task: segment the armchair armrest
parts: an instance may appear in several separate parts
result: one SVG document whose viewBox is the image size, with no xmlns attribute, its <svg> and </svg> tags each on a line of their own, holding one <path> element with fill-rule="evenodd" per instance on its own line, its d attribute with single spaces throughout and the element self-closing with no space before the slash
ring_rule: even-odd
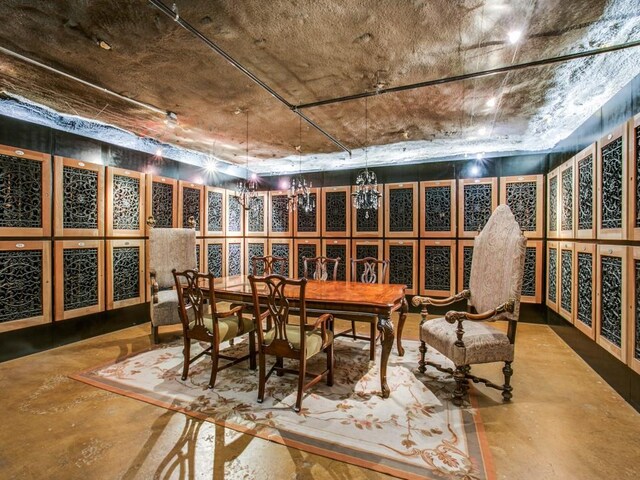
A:
<svg viewBox="0 0 640 480">
<path fill-rule="evenodd" d="M 455 295 L 444 299 L 438 299 L 430 297 L 414 296 L 412 299 L 412 303 L 415 307 L 420 306 L 426 307 L 427 305 L 442 306 L 450 305 L 450 304 L 461 300 L 470 298 L 470 290 L 463 290 Z"/>
<path fill-rule="evenodd" d="M 227 318 L 234 315 L 239 314 L 241 315 L 243 310 L 243 306 L 239 305 L 226 312 L 217 312 L 217 317 L 220 318 Z"/>
<path fill-rule="evenodd" d="M 515 308 L 515 304 L 514 300 L 510 300 L 505 303 L 500 305 L 494 309 L 482 313 L 476 314 L 466 312 L 454 311 L 450 311 L 445 314 L 445 320 L 451 324 L 458 322 L 456 333 L 457 339 L 454 345 L 460 347 L 464 347 L 463 335 L 464 335 L 463 320 L 478 321 L 495 321 L 494 317 L 500 313 L 509 312 L 513 312 Z"/>
<path fill-rule="evenodd" d="M 315 323 L 312 326 L 308 326 L 304 329 L 309 330 L 316 330 L 320 325 L 321 329 L 321 335 L 323 343 L 326 346 L 328 343 L 327 327 L 327 323 L 333 322 L 333 314 L 325 313 L 316 319 Z"/>
<path fill-rule="evenodd" d="M 159 301 L 158 297 L 159 287 L 157 281 L 157 274 L 155 269 L 149 269 L 150 280 L 151 286 L 150 284 L 152 299 L 152 303 L 156 305 Z"/>
</svg>

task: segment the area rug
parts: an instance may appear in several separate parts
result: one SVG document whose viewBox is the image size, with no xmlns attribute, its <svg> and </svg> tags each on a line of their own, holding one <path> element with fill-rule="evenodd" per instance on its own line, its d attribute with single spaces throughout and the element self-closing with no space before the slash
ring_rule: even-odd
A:
<svg viewBox="0 0 640 480">
<path fill-rule="evenodd" d="M 182 364 L 182 343 L 178 341 L 132 355 L 116 363 L 95 368 L 71 377 L 91 385 L 289 446 L 403 478 L 462 479 L 493 479 L 494 475 L 479 415 L 474 408 L 457 408 L 449 401 L 455 383 L 445 375 L 430 370 L 425 376 L 416 372 L 419 342 L 403 341 L 406 352 L 404 358 L 392 353 L 388 365 L 388 381 L 391 391 L 390 399 L 381 399 L 378 362 L 369 362 L 368 342 L 337 338 L 335 342 L 336 365 L 334 386 L 328 387 L 323 381 L 313 387 L 304 398 L 301 412 L 297 415 L 293 409 L 298 381 L 296 375 L 272 376 L 267 382 L 264 404 L 256 402 L 258 375 L 244 362 L 219 373 L 214 391 L 206 389 L 212 364 L 207 356 L 192 365 L 187 381 L 180 380 Z M 322 371 L 325 355 L 318 355 L 307 364 L 310 371 Z M 237 344 L 226 349 L 224 354 L 240 356 L 246 352 L 246 344 Z M 430 360 L 446 363 L 446 359 L 435 352 L 429 352 Z"/>
</svg>

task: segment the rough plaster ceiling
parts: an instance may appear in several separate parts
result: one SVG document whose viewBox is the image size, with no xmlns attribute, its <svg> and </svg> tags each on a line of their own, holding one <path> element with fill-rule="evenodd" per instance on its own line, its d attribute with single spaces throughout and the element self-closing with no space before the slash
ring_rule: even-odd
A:
<svg viewBox="0 0 640 480">
<path fill-rule="evenodd" d="M 448 0 L 399 2 L 395 0 L 210 2 L 178 0 L 179 14 L 241 62 L 294 105 L 371 90 L 378 70 L 388 87 L 525 62 L 640 39 L 638 0 L 599 0 L 572 2 L 557 0 Z M 64 0 L 53 2 L 7 0 L 0 7 L 5 22 L 0 33 L 0 46 L 164 111 L 177 112 L 178 127 L 167 128 L 163 114 L 138 106 L 7 55 L 0 56 L 0 79 L 2 91 L 59 113 L 94 120 L 180 147 L 206 153 L 237 164 L 245 164 L 245 116 L 234 113 L 240 108 L 250 109 L 250 169 L 263 173 L 297 171 L 298 118 L 146 1 Z M 466 154 L 546 150 L 564 138 L 640 72 L 637 48 L 586 59 L 395 94 L 381 95 L 369 99 L 368 163 L 376 165 L 406 163 Z M 308 109 L 306 114 L 354 151 L 351 158 L 316 131 L 304 125 L 302 136 L 303 170 L 355 167 L 364 163 L 364 99 Z M 71 122 L 79 132 L 88 127 L 88 135 L 99 137 L 105 129 L 81 122 Z M 524 31 L 524 39 L 514 46 L 505 40 L 508 32 L 516 28 Z M 485 105 L 492 95 L 499 99 L 495 109 Z M 107 52 L 96 45 L 100 39 L 112 46 Z M 112 129 L 106 139 L 113 140 L 120 130 Z"/>
</svg>

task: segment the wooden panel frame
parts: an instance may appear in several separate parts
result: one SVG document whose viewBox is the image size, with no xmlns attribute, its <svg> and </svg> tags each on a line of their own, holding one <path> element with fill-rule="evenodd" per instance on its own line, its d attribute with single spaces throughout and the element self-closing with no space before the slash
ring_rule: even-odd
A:
<svg viewBox="0 0 640 480">
<path fill-rule="evenodd" d="M 582 239 L 594 239 L 596 236 L 597 212 L 597 148 L 596 143 L 594 143 L 580 152 L 575 157 L 575 168 L 574 172 L 575 180 L 575 195 L 576 199 L 574 215 L 575 217 L 575 237 Z M 592 203 L 591 207 L 592 215 L 592 228 L 588 229 L 579 229 L 578 214 L 580 206 L 579 197 L 579 162 L 590 155 L 592 156 Z"/>
<path fill-rule="evenodd" d="M 464 188 L 466 185 L 481 184 L 490 184 L 492 187 L 492 212 L 497 208 L 498 202 L 498 181 L 497 177 L 487 177 L 485 178 L 478 178 L 460 179 L 458 185 L 458 237 L 463 238 L 472 238 L 478 235 L 479 231 L 464 231 Z"/>
<path fill-rule="evenodd" d="M 172 178 L 151 174 L 146 174 L 146 185 L 145 190 L 146 202 L 145 225 L 146 223 L 146 219 L 153 215 L 153 183 L 171 184 L 173 188 L 172 195 L 172 200 L 173 204 L 172 213 L 172 228 L 178 228 L 178 180 Z M 146 225 L 145 235 L 148 236 L 151 228 L 149 225 Z"/>
<path fill-rule="evenodd" d="M 637 131 L 640 133 L 640 113 L 639 113 L 627 122 L 627 139 L 628 151 L 627 155 L 628 163 L 628 176 L 629 180 L 628 191 L 628 203 L 629 207 L 628 214 L 628 230 L 629 238 L 635 240 L 640 240 L 640 226 L 636 226 L 635 218 L 640 217 L 636 207 L 638 201 L 637 197 L 638 185 L 638 180 L 637 176 L 638 168 L 637 161 L 640 156 L 640 149 L 636 140 Z"/>
<path fill-rule="evenodd" d="M 322 212 L 321 217 L 321 233 L 323 237 L 336 238 L 348 238 L 351 234 L 351 213 L 352 207 L 351 186 L 340 186 L 338 187 L 323 187 L 321 195 Z M 345 230 L 344 232 L 336 231 L 327 231 L 326 220 L 327 211 L 326 204 L 326 193 L 337 193 L 339 192 L 344 192 L 346 197 Z"/>
<path fill-rule="evenodd" d="M 604 239 L 618 240 L 627 238 L 628 216 L 629 209 L 628 178 L 628 160 L 627 129 L 626 124 L 618 127 L 600 139 L 597 144 L 597 198 L 596 202 L 597 206 L 597 238 Z M 602 216 L 602 149 L 620 137 L 622 138 L 622 153 L 623 157 L 622 162 L 622 217 L 621 228 L 609 229 L 602 228 L 601 224 Z"/>
<path fill-rule="evenodd" d="M 343 245 L 345 248 L 345 258 L 341 258 L 341 262 L 345 264 L 345 277 L 346 281 L 350 281 L 351 273 L 351 266 L 350 262 L 351 256 L 351 242 L 349 239 L 335 238 L 322 238 L 322 256 L 327 256 L 327 246 L 336 245 Z"/>
<path fill-rule="evenodd" d="M 351 202 L 351 222 L 352 220 L 351 233 L 352 237 L 357 238 L 379 238 L 383 237 L 384 228 L 383 217 L 384 206 L 386 203 L 386 198 L 383 196 L 380 200 L 379 208 L 376 212 L 370 214 L 377 214 L 378 228 L 376 231 L 368 232 L 362 232 L 357 229 L 357 210 Z M 352 185 L 351 189 L 352 193 L 356 193 L 356 187 Z M 383 185 L 378 185 L 379 190 Z"/>
<path fill-rule="evenodd" d="M 42 252 L 42 304 L 43 308 L 42 315 L 26 318 L 8 321 L 0 323 L 0 333 L 33 326 L 51 322 L 52 318 L 52 283 L 51 272 L 52 268 L 51 259 L 51 245 L 50 241 L 30 240 L 24 241 L 0 241 L 0 251 L 38 250 Z"/>
<path fill-rule="evenodd" d="M 457 241 L 457 291 L 460 292 L 464 290 L 464 247 L 474 247 L 474 239 L 462 239 Z"/>
<path fill-rule="evenodd" d="M 240 219 L 240 230 L 231 230 L 230 226 L 229 217 L 230 210 L 229 207 L 229 203 L 231 199 L 237 196 L 233 190 L 225 190 L 225 208 L 224 206 L 225 219 L 224 223 L 225 229 L 225 237 L 240 237 L 244 236 L 245 224 L 245 214 L 244 207 L 240 206 L 241 210 Z"/>
<path fill-rule="evenodd" d="M 576 242 L 574 249 L 574 261 L 575 283 L 576 302 L 575 302 L 572 322 L 576 328 L 586 335 L 591 339 L 595 341 L 596 310 L 597 310 L 597 270 L 598 266 L 596 245 L 592 243 L 580 243 Z M 577 314 L 578 302 L 577 304 L 578 292 L 578 284 L 579 280 L 578 273 L 578 253 L 590 253 L 592 256 L 592 300 L 592 310 L 591 327 L 590 327 L 577 318 Z"/>
<path fill-rule="evenodd" d="M 575 238 L 576 214 L 577 213 L 576 208 L 577 204 L 576 195 L 576 170 L 575 157 L 573 157 L 566 161 L 558 167 L 558 234 L 558 238 L 565 239 L 570 239 Z M 572 169 L 572 216 L 571 229 L 567 230 L 562 230 L 562 224 L 563 202 L 562 195 L 563 191 L 562 186 L 562 175 L 567 169 Z"/>
<path fill-rule="evenodd" d="M 420 261 L 415 263 L 420 266 L 418 267 L 420 290 L 420 295 L 436 297 L 448 297 L 456 294 L 457 282 L 456 276 L 457 266 L 457 244 L 456 240 L 448 240 L 435 239 L 431 240 L 420 240 Z M 436 246 L 449 247 L 450 253 L 450 271 L 449 275 L 450 281 L 450 286 L 449 290 L 435 290 L 427 289 L 425 283 L 424 272 L 426 268 L 426 260 L 425 247 Z"/>
<path fill-rule="evenodd" d="M 309 188 L 311 194 L 312 193 L 316 195 L 316 206 L 315 210 L 316 224 L 315 230 L 311 232 L 303 232 L 298 230 L 298 223 L 299 209 L 294 210 L 292 215 L 293 221 L 294 237 L 299 238 L 315 238 L 320 237 L 321 233 L 323 216 L 322 213 L 322 195 L 321 188 Z"/>
<path fill-rule="evenodd" d="M 294 271 L 294 249 L 293 240 L 291 239 L 278 237 L 274 238 L 268 238 L 268 254 L 273 256 L 273 245 L 278 244 L 284 244 L 288 245 L 289 249 L 288 263 L 289 269 L 286 276 L 291 277 Z"/>
<path fill-rule="evenodd" d="M 546 211 L 546 234 L 547 238 L 554 239 L 559 238 L 560 226 L 559 199 L 560 201 L 560 180 L 559 169 L 557 168 L 547 173 L 547 182 L 546 195 L 547 199 L 546 204 L 547 204 Z M 552 205 L 549 197 L 551 192 L 551 186 L 553 182 L 556 182 L 557 193 L 555 205 Z M 555 226 L 556 230 L 552 230 L 551 220 L 550 215 L 553 210 L 555 210 L 556 216 L 556 224 Z"/>
<path fill-rule="evenodd" d="M 147 225 L 145 220 L 146 208 L 146 182 L 144 173 L 115 167 L 106 166 L 106 206 L 105 210 L 106 220 L 106 235 L 109 237 L 140 237 L 145 235 Z M 139 217 L 139 228 L 135 230 L 121 229 L 115 229 L 113 225 L 113 179 L 114 175 L 126 176 L 138 179 L 140 184 L 139 201 L 140 208 Z"/>
<path fill-rule="evenodd" d="M 196 235 L 199 236 L 203 235 L 204 229 L 204 221 L 205 199 L 206 193 L 204 185 L 188 181 L 178 180 L 178 228 L 189 228 L 184 224 L 183 199 L 184 189 L 189 188 L 200 191 L 200 200 L 199 211 L 198 228 L 196 228 Z"/>
<path fill-rule="evenodd" d="M 244 247 L 245 245 L 244 238 L 240 237 L 235 237 L 233 238 L 227 238 L 225 242 L 224 258 L 225 270 L 226 275 L 231 275 L 231 272 L 229 270 L 229 249 L 231 245 L 236 244 L 240 244 L 240 275 L 244 274 L 245 270 L 244 264 L 245 262 L 245 254 Z"/>
<path fill-rule="evenodd" d="M 226 190 L 223 188 L 206 186 L 203 202 L 204 202 L 204 225 L 203 236 L 208 237 L 225 237 L 226 219 Z M 209 223 L 209 207 L 208 196 L 210 192 L 222 194 L 222 213 L 221 224 L 222 228 L 219 230 L 211 230 Z"/>
<path fill-rule="evenodd" d="M 244 264 L 244 271 L 246 276 L 251 274 L 252 263 L 249 258 L 249 244 L 262 244 L 263 246 L 264 256 L 269 255 L 268 243 L 268 239 L 263 237 L 248 237 L 243 240 L 245 241 L 244 250 L 245 259 Z"/>
<path fill-rule="evenodd" d="M 300 260 L 298 257 L 298 247 L 301 245 L 311 245 L 315 246 L 316 250 L 316 256 L 320 256 L 322 251 L 321 248 L 321 243 L 320 239 L 315 239 L 304 238 L 300 239 L 294 239 L 293 245 L 294 245 L 293 249 L 294 265 L 293 271 L 291 275 L 292 278 L 298 278 L 298 269 L 302 267 Z"/>
<path fill-rule="evenodd" d="M 250 210 L 244 210 L 244 228 L 246 236 L 255 237 L 265 237 L 268 235 L 269 199 L 268 192 L 263 191 L 261 192 L 257 192 L 257 197 L 262 198 L 264 203 L 263 212 L 263 229 L 260 231 L 249 231 L 249 220 Z"/>
<path fill-rule="evenodd" d="M 640 261 L 640 247 L 631 247 L 630 250 L 628 282 L 629 315 L 627 323 L 628 327 L 627 332 L 628 332 L 627 359 L 627 365 L 636 372 L 640 374 L 640 358 L 635 358 L 635 342 L 637 331 L 640 327 L 637 318 L 638 312 L 635 311 L 637 307 L 635 302 L 636 294 L 635 290 L 636 286 L 635 275 L 635 261 Z"/>
<path fill-rule="evenodd" d="M 596 288 L 597 290 L 596 324 L 595 333 L 596 342 L 615 357 L 623 362 L 627 362 L 628 324 L 627 320 L 630 308 L 628 300 L 629 280 L 629 275 L 628 248 L 624 246 L 608 245 L 598 245 L 597 250 Z M 600 329 L 602 321 L 601 314 L 601 291 L 602 279 L 601 258 L 604 256 L 610 256 L 622 258 L 622 304 L 621 347 L 616 346 L 600 334 Z"/>
<path fill-rule="evenodd" d="M 544 253 L 543 248 L 543 240 L 527 240 L 526 248 L 536 248 L 535 281 L 535 296 L 521 296 L 521 303 L 529 303 L 540 304 L 542 301 L 543 291 L 542 293 L 543 261 L 543 257 Z"/>
<path fill-rule="evenodd" d="M 456 236 L 457 226 L 456 218 L 457 208 L 457 201 L 458 199 L 456 190 L 457 186 L 457 182 L 454 178 L 449 180 L 423 181 L 419 182 L 420 202 L 418 212 L 421 237 L 440 238 L 451 238 Z M 451 196 L 450 231 L 427 231 L 424 216 L 426 208 L 426 189 L 436 187 L 449 187 Z"/>
<path fill-rule="evenodd" d="M 107 277 L 106 286 L 107 310 L 111 310 L 138 304 L 145 302 L 146 295 L 145 248 L 145 239 L 116 239 L 116 240 L 106 240 L 106 267 Z M 114 301 L 113 274 L 113 252 L 114 248 L 125 247 L 136 246 L 140 249 L 139 264 L 139 293 L 138 297 L 119 301 Z"/>
<path fill-rule="evenodd" d="M 86 162 L 70 158 L 59 156 L 54 156 L 54 186 L 53 190 L 54 206 L 53 222 L 54 220 L 54 236 L 59 237 L 100 237 L 104 236 L 105 198 L 105 169 L 103 165 Z M 63 220 L 64 218 L 64 206 L 63 169 L 65 166 L 85 170 L 97 172 L 97 228 L 93 229 L 75 228 L 64 228 Z"/>
<path fill-rule="evenodd" d="M 51 165 L 51 155 L 46 153 L 39 152 L 5 145 L 0 145 L 0 154 L 41 162 L 41 183 L 42 189 L 41 210 L 42 214 L 41 223 L 41 227 L 0 227 L 0 237 L 47 237 L 51 235 L 51 182 L 52 178 Z"/>
<path fill-rule="evenodd" d="M 284 190 L 278 190 L 269 192 L 268 213 L 268 236 L 271 237 L 281 238 L 284 237 L 291 237 L 293 230 L 293 217 L 292 213 L 290 209 L 288 211 L 288 230 L 283 232 L 274 232 L 272 223 L 272 203 L 273 197 L 278 196 L 287 196 L 288 192 Z"/>
<path fill-rule="evenodd" d="M 546 258 L 546 279 L 545 302 L 548 308 L 558 313 L 559 287 L 558 289 L 559 277 L 559 264 L 560 256 L 559 245 L 557 241 L 547 241 Z M 550 277 L 549 272 L 549 266 L 550 250 L 556 250 L 556 264 L 555 281 L 556 287 L 555 302 L 549 298 L 550 290 L 550 282 L 548 281 Z"/>
<path fill-rule="evenodd" d="M 204 268 L 205 262 L 203 257 L 204 247 L 204 239 L 202 238 L 196 238 L 196 258 L 197 262 L 196 267 L 197 268 L 199 272 L 204 272 Z M 198 251 L 199 249 L 199 253 L 198 255 Z"/>
<path fill-rule="evenodd" d="M 418 237 L 419 225 L 418 211 L 420 210 L 420 198 L 418 188 L 418 182 L 404 182 L 400 183 L 389 183 L 384 185 L 385 199 L 384 203 L 385 213 L 385 223 L 384 227 L 385 237 L 390 238 L 413 238 Z M 411 231 L 394 232 L 390 231 L 391 214 L 390 210 L 391 206 L 390 197 L 391 190 L 408 189 L 410 188 L 413 193 L 413 206 L 412 210 L 413 228 Z"/>
<path fill-rule="evenodd" d="M 544 234 L 543 224 L 544 222 L 543 216 L 544 182 L 544 175 L 540 174 L 541 175 L 527 175 L 502 177 L 499 179 L 500 191 L 500 204 L 507 204 L 507 184 L 524 183 L 536 182 L 536 207 L 535 209 L 536 229 L 532 231 L 522 231 L 523 235 L 528 238 L 543 238 Z"/>
<path fill-rule="evenodd" d="M 104 240 L 86 239 L 88 240 L 66 240 L 54 242 L 54 276 L 55 280 L 54 291 L 55 313 L 54 317 L 56 321 L 64 320 L 94 313 L 105 311 L 105 263 Z M 98 248 L 98 304 L 67 311 L 64 310 L 64 269 L 63 256 L 64 250 L 71 249 L 86 249 L 89 248 Z"/>
<path fill-rule="evenodd" d="M 420 264 L 419 262 L 418 249 L 419 241 L 414 239 L 404 240 L 391 239 L 384 242 L 385 248 L 385 259 L 390 259 L 390 249 L 394 246 L 405 246 L 410 245 L 413 249 L 413 283 L 412 281 L 413 288 L 407 288 L 405 292 L 406 295 L 416 295 L 418 292 L 420 287 L 418 281 L 418 272 Z M 388 284 L 390 277 L 390 271 L 393 266 L 390 263 L 385 280 Z"/>
<path fill-rule="evenodd" d="M 573 323 L 573 312 L 575 311 L 576 303 L 576 294 L 575 255 L 574 242 L 560 241 L 559 243 L 558 260 L 558 280 L 557 284 L 558 288 L 557 304 L 558 308 L 558 314 L 568 321 Z M 571 306 L 570 304 L 571 312 L 563 308 L 562 275 L 562 253 L 566 251 L 571 251 L 571 267 L 572 271 L 571 286 Z"/>
<path fill-rule="evenodd" d="M 208 246 L 213 244 L 222 245 L 222 277 L 226 276 L 226 243 L 225 239 L 221 238 L 206 238 L 202 239 L 203 245 L 203 249 L 201 254 L 202 266 L 203 264 L 202 270 L 205 274 L 209 272 L 208 255 Z"/>
</svg>

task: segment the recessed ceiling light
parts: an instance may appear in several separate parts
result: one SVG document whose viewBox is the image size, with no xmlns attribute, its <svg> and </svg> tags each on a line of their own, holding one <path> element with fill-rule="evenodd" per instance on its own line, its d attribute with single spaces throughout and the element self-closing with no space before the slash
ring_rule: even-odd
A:
<svg viewBox="0 0 640 480">
<path fill-rule="evenodd" d="M 513 30 L 508 33 L 508 39 L 511 44 L 515 44 L 516 43 L 521 39 L 522 35 L 522 31 L 520 30 Z"/>
<path fill-rule="evenodd" d="M 476 156 L 477 159 L 480 160 L 484 158 L 484 152 L 480 152 L 482 153 L 478 153 Z"/>
<path fill-rule="evenodd" d="M 111 45 L 103 40 L 99 40 L 98 43 L 99 47 L 105 50 L 111 50 Z"/>
<path fill-rule="evenodd" d="M 497 106 L 496 105 L 497 101 L 496 97 L 492 97 L 486 102 L 486 106 L 491 107 Z"/>
<path fill-rule="evenodd" d="M 256 173 L 252 173 L 250 178 L 255 181 L 258 178 Z"/>
</svg>

